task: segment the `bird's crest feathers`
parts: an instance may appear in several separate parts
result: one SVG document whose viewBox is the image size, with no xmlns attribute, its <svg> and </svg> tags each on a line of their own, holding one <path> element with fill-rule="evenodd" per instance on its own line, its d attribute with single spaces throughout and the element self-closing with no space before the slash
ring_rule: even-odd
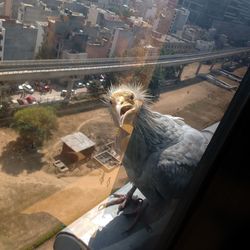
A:
<svg viewBox="0 0 250 250">
<path fill-rule="evenodd" d="M 133 93 L 136 100 L 140 100 L 141 101 L 145 104 L 146 104 L 150 103 L 150 96 L 145 89 L 144 89 L 142 84 L 132 84 L 124 85 L 126 84 L 122 84 L 117 86 L 111 85 L 111 86 L 108 91 L 107 96 L 107 98 L 111 98 L 114 93 L 121 92 L 129 91 Z"/>
</svg>

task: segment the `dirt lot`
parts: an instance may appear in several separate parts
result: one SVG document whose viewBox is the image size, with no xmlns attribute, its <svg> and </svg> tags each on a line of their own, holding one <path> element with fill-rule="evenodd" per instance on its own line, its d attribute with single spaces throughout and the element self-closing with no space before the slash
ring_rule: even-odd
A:
<svg viewBox="0 0 250 250">
<path fill-rule="evenodd" d="M 60 153 L 61 147 L 60 137 L 78 131 L 85 133 L 100 146 L 104 143 L 112 140 L 114 133 L 114 127 L 107 109 L 103 108 L 96 110 L 66 116 L 59 118 L 59 128 L 54 134 L 52 139 L 38 152 L 28 153 L 19 146 L 17 135 L 9 128 L 0 128 L 0 183 L 0 250 L 24 249 L 33 244 L 37 240 L 41 242 L 53 234 L 53 232 L 70 223 L 97 204 L 126 181 L 126 175 L 123 168 L 117 168 L 110 172 L 106 172 L 102 169 L 94 167 L 90 164 L 75 169 L 70 175 L 59 178 L 55 175 L 51 164 L 53 157 Z M 205 82 L 197 84 L 162 94 L 160 100 L 152 106 L 154 110 L 183 117 L 186 122 L 199 129 L 203 128 L 221 119 L 234 93 Z M 237 72 L 242 75 L 244 70 Z M 42 249 L 52 249 L 48 247 Z"/>
</svg>

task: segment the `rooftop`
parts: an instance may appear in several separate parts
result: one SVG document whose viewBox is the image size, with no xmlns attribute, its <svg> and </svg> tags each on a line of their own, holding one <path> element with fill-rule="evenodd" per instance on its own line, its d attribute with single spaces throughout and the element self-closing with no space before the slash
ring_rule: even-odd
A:
<svg viewBox="0 0 250 250">
<path fill-rule="evenodd" d="M 94 142 L 90 140 L 87 136 L 80 132 L 77 132 L 66 136 L 60 139 L 64 142 L 64 143 L 76 152 L 80 152 L 81 151 L 89 148 L 94 146 L 95 144 Z"/>
</svg>

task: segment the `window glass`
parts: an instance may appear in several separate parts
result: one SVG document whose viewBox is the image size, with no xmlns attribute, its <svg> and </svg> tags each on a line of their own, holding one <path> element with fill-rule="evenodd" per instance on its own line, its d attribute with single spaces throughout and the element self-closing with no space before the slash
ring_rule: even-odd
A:
<svg viewBox="0 0 250 250">
<path fill-rule="evenodd" d="M 52 249 L 55 234 L 86 213 L 129 182 L 133 182 L 147 200 L 152 213 L 162 212 L 153 208 L 160 202 L 159 208 L 172 203 L 167 216 L 171 215 L 184 193 L 213 133 L 224 114 L 249 66 L 250 36 L 250 4 L 246 1 L 219 1 L 189 0 L 105 1 L 69 0 L 65 1 L 51 0 L 0 0 L 0 195 L 0 249 Z M 150 217 L 149 224 L 155 219 Z"/>
</svg>

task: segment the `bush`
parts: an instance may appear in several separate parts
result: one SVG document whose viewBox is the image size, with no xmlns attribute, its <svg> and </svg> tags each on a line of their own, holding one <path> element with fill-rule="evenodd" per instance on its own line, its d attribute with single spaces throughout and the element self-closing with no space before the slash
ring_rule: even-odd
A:
<svg viewBox="0 0 250 250">
<path fill-rule="evenodd" d="M 27 108 L 17 111 L 14 115 L 13 128 L 19 133 L 21 137 L 27 145 L 29 145 L 33 148 L 36 146 L 40 146 L 46 140 L 48 140 L 51 135 L 53 130 L 57 129 L 57 119 L 54 111 L 52 108 L 44 107 L 31 107 Z"/>
</svg>

